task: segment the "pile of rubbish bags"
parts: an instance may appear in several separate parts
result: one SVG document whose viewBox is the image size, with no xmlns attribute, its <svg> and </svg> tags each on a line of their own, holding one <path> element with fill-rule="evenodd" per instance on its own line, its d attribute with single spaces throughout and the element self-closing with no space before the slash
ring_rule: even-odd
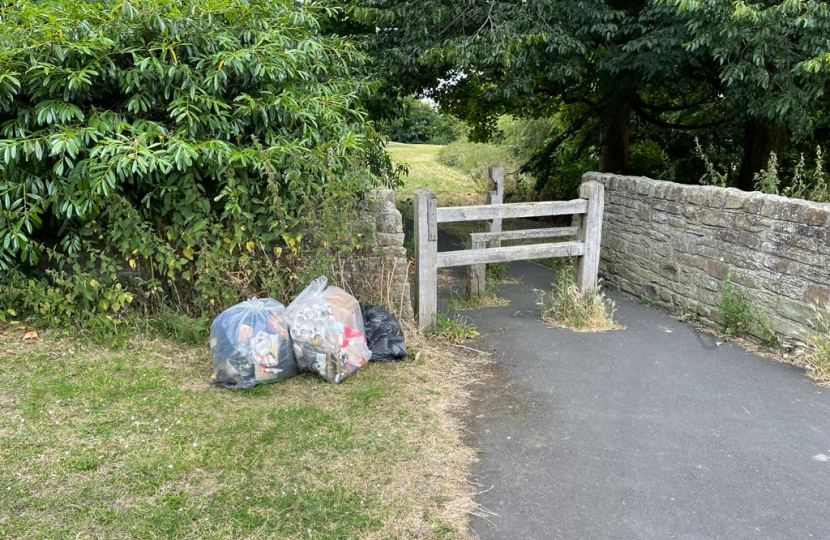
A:
<svg viewBox="0 0 830 540">
<path fill-rule="evenodd" d="M 213 358 L 212 384 L 229 388 L 249 388 L 258 384 L 276 382 L 306 371 L 315 373 L 332 383 L 339 383 L 370 361 L 401 361 L 406 355 L 403 332 L 397 320 L 381 306 L 361 306 L 354 297 L 339 287 L 328 286 L 326 277 L 320 277 L 312 282 L 287 308 L 277 300 L 254 298 L 223 311 L 211 324 L 210 346 Z"/>
</svg>

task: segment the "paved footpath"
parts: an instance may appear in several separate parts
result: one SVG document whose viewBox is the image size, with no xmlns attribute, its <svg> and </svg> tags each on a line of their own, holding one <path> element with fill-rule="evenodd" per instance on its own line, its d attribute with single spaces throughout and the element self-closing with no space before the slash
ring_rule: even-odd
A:
<svg viewBox="0 0 830 540">
<path fill-rule="evenodd" d="M 616 320 L 628 328 L 606 333 L 575 333 L 550 327 L 539 321 L 533 289 L 546 288 L 553 278 L 549 270 L 531 263 L 513 263 L 511 273 L 523 283 L 502 285 L 499 294 L 512 302 L 506 307 L 463 312 L 474 321 L 482 335 L 475 346 L 493 350 L 495 376 L 475 391 L 478 398 L 471 409 L 472 442 L 482 451 L 474 480 L 480 487 L 479 504 L 495 514 L 487 519 L 474 518 L 473 527 L 483 540 L 752 539 L 830 539 L 830 390 L 816 385 L 795 367 L 758 357 L 701 332 L 661 311 L 618 297 Z"/>
</svg>

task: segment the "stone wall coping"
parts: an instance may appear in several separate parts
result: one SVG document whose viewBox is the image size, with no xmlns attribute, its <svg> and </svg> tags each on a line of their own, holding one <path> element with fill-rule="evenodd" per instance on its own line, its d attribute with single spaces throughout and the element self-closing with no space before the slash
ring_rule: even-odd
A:
<svg viewBox="0 0 830 540">
<path fill-rule="evenodd" d="M 591 180 L 602 182 L 609 190 L 628 192 L 652 198 L 668 200 L 686 204 L 703 206 L 708 208 L 734 210 L 742 209 L 750 213 L 765 213 L 761 209 L 765 207 L 789 208 L 789 214 L 796 217 L 807 216 L 807 211 L 818 212 L 826 212 L 828 220 L 826 224 L 830 225 L 830 204 L 761 193 L 756 191 L 749 192 L 734 188 L 729 188 L 684 184 L 644 177 L 619 175 L 610 173 L 588 172 L 583 175 L 583 182 Z M 781 215 L 776 215 L 778 219 L 787 219 Z M 801 219 L 788 219 L 792 221 L 804 221 Z"/>
</svg>

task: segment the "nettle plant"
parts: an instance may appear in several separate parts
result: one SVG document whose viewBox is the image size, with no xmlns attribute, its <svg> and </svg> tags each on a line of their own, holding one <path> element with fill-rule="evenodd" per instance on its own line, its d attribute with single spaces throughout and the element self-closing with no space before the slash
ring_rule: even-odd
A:
<svg viewBox="0 0 830 540">
<path fill-rule="evenodd" d="M 0 0 L 0 271 L 3 275 L 2 298 L 9 316 L 35 316 L 54 321 L 90 314 L 116 316 L 130 304 L 149 310 L 168 305 L 190 315 L 217 310 L 246 296 L 266 294 L 287 299 L 306 279 L 326 270 L 341 253 L 359 248 L 365 240 L 353 215 L 363 190 L 371 184 L 395 181 L 389 161 L 360 104 L 373 88 L 363 76 L 363 56 L 346 40 L 321 35 L 317 21 L 332 10 L 289 0 L 134 0 L 96 2 Z"/>
</svg>

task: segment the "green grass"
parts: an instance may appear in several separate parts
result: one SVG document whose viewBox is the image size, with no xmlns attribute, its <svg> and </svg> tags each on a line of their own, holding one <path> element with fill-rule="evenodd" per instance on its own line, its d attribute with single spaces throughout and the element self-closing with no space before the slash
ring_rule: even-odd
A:
<svg viewBox="0 0 830 540">
<path fill-rule="evenodd" d="M 745 336 L 750 334 L 765 344 L 774 345 L 776 338 L 767 320 L 763 315 L 753 304 L 749 298 L 735 287 L 728 275 L 722 284 L 718 310 L 725 333 L 729 335 Z"/>
<path fill-rule="evenodd" d="M 410 201 L 414 192 L 422 188 L 429 188 L 436 192 L 438 204 L 444 206 L 482 204 L 485 196 L 485 187 L 477 183 L 470 174 L 465 173 L 458 169 L 442 164 L 439 160 L 439 154 L 444 147 L 439 145 L 390 143 L 387 149 L 394 163 L 407 163 L 410 167 L 409 175 L 405 178 L 403 186 L 395 192 L 399 200 Z"/>
<path fill-rule="evenodd" d="M 130 342 L 127 349 L 118 351 L 44 335 L 34 343 L 21 343 L 18 329 L 7 329 L 0 336 L 0 489 L 0 539 L 82 538 L 271 539 L 444 538 L 464 538 L 463 513 L 449 519 L 447 507 L 457 503 L 472 454 L 460 444 L 458 431 L 448 427 L 447 402 L 460 399 L 459 364 L 450 354 L 427 343 L 411 347 L 421 351 L 417 360 L 398 364 L 370 364 L 341 385 L 330 385 L 307 373 L 277 384 L 236 392 L 208 386 L 211 369 L 207 345 L 197 347 L 161 340 Z"/>
<path fill-rule="evenodd" d="M 466 317 L 458 316 L 452 318 L 443 313 L 438 313 L 435 322 L 429 330 L 429 332 L 432 336 L 455 343 L 466 341 L 479 336 L 477 329 Z"/>
<path fill-rule="evenodd" d="M 816 305 L 814 316 L 810 323 L 810 330 L 807 335 L 802 353 L 816 378 L 825 382 L 830 382 L 830 304 L 821 307 Z"/>
</svg>

